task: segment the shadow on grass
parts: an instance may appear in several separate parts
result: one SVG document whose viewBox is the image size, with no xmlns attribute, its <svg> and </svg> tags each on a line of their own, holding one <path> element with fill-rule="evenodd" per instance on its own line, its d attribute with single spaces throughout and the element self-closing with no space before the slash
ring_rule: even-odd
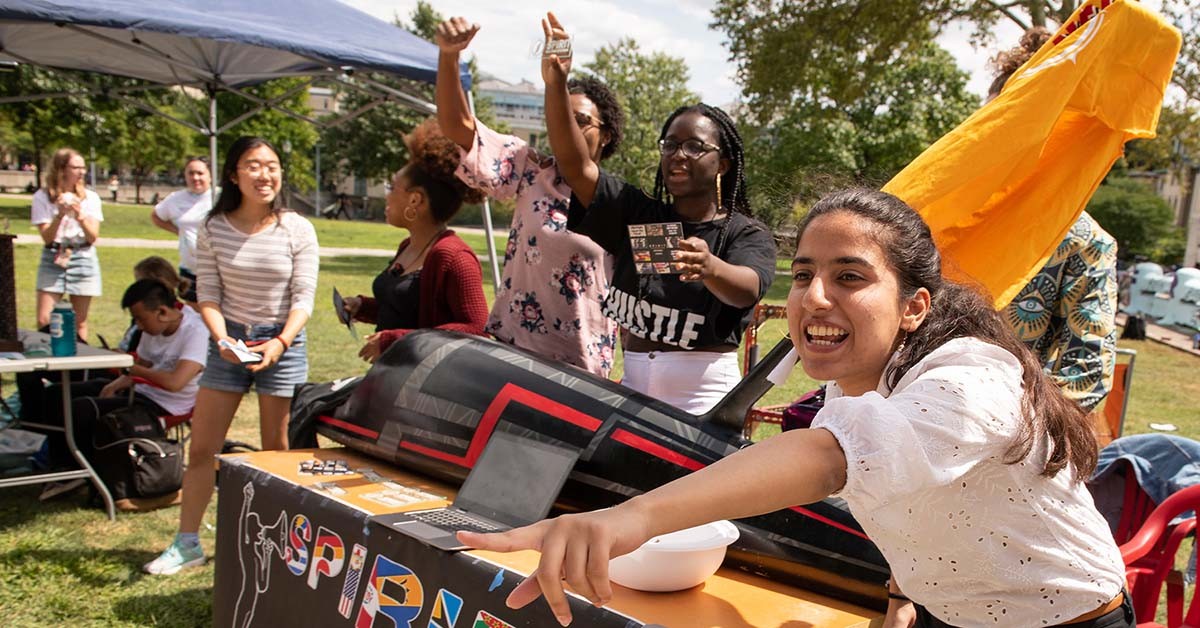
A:
<svg viewBox="0 0 1200 628">
<path fill-rule="evenodd" d="M 16 570 L 20 573 L 68 574 L 73 579 L 89 587 L 103 588 L 115 585 L 128 586 L 149 577 L 141 571 L 141 566 L 156 557 L 157 553 L 150 550 L 93 548 L 77 549 L 29 549 L 19 548 L 0 554 L 0 564 Z"/>
<path fill-rule="evenodd" d="M 113 604 L 112 610 L 115 617 L 135 625 L 170 626 L 174 628 L 210 626 L 212 622 L 212 587 L 205 587 L 181 590 L 171 593 L 141 595 L 120 599 Z"/>
<path fill-rule="evenodd" d="M 90 490 L 82 489 L 42 503 L 38 498 L 43 488 L 43 484 L 34 484 L 4 489 L 4 499 L 0 501 L 0 530 L 15 528 L 51 515 L 82 510 L 93 511 L 97 517 L 106 517 L 104 510 L 90 507 Z"/>
</svg>

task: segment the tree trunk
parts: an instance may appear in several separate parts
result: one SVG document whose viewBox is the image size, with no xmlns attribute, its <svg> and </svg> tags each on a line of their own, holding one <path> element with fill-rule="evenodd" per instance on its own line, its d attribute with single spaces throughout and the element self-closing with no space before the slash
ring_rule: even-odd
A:
<svg viewBox="0 0 1200 628">
<path fill-rule="evenodd" d="M 1046 27 L 1046 5 L 1044 0 L 1034 0 L 1028 3 L 1028 8 L 1030 16 L 1030 27 Z"/>
</svg>

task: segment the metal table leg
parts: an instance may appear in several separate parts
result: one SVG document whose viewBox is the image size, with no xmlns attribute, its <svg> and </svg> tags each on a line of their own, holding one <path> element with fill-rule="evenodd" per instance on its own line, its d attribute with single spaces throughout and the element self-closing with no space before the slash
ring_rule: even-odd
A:
<svg viewBox="0 0 1200 628">
<path fill-rule="evenodd" d="M 115 505 L 110 493 L 97 473 L 76 445 L 73 424 L 73 420 L 70 371 L 63 370 L 62 375 L 62 398 L 65 433 L 68 449 L 83 470 L 87 471 L 87 476 L 96 488 L 104 501 L 109 519 L 115 521 Z"/>
</svg>

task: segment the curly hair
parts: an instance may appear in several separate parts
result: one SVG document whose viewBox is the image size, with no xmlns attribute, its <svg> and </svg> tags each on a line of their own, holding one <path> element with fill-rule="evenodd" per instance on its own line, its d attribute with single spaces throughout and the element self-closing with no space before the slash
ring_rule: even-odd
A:
<svg viewBox="0 0 1200 628">
<path fill-rule="evenodd" d="M 481 203 L 486 193 L 466 185 L 455 174 L 460 165 L 459 148 L 452 140 L 443 135 L 436 118 L 428 118 L 416 127 L 404 139 L 410 154 L 410 160 L 406 168 L 406 175 L 413 186 L 422 188 L 429 197 L 431 214 L 439 222 L 448 222 L 465 203 Z"/>
<path fill-rule="evenodd" d="M 621 144 L 624 138 L 625 116 L 616 96 L 603 81 L 591 76 L 584 76 L 568 80 L 568 94 L 581 94 L 587 97 L 599 110 L 602 127 L 608 130 L 610 135 L 609 142 L 602 147 L 600 157 L 601 162 L 615 153 Z"/>
<path fill-rule="evenodd" d="M 1028 29 L 1020 39 L 1019 45 L 1013 48 L 999 52 L 990 62 L 995 73 L 995 77 L 988 91 L 989 97 L 994 97 L 1000 93 L 1010 77 L 1023 65 L 1052 37 L 1052 32 L 1041 26 Z"/>
</svg>

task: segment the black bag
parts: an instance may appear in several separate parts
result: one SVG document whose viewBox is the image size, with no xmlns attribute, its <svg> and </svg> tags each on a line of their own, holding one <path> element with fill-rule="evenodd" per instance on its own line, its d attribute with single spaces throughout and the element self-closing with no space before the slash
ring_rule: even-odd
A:
<svg viewBox="0 0 1200 628">
<path fill-rule="evenodd" d="M 1120 339 L 1137 340 L 1146 340 L 1146 323 L 1140 316 L 1127 316 L 1125 325 Z"/>
<path fill-rule="evenodd" d="M 158 497 L 179 490 L 182 484 L 184 464 L 184 452 L 181 443 L 167 437 L 154 411 L 145 405 L 132 400 L 130 405 L 110 412 L 100 417 L 94 429 L 93 440 L 95 467 L 114 499 Z"/>
</svg>

